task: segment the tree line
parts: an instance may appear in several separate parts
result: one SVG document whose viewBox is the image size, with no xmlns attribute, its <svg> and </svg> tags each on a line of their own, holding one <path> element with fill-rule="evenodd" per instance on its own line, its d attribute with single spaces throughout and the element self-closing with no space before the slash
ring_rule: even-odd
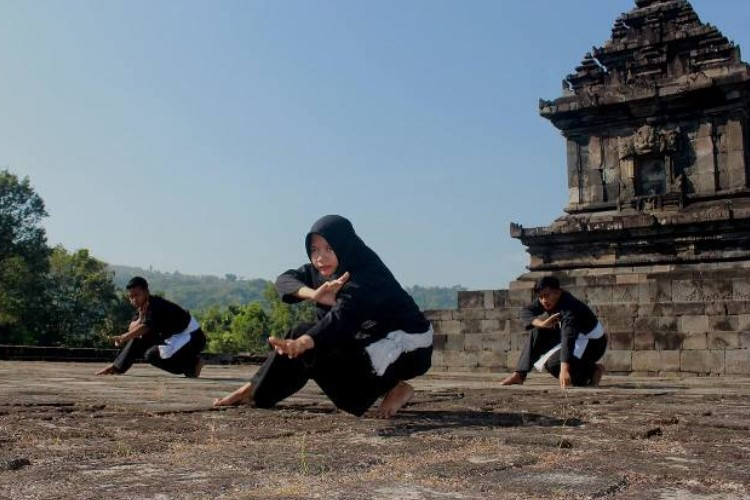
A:
<svg viewBox="0 0 750 500">
<path fill-rule="evenodd" d="M 21 178 L 7 170 L 0 170 L 0 343 L 76 347 L 112 347 L 109 337 L 125 332 L 134 314 L 123 286 L 131 276 L 140 275 L 147 279 L 153 292 L 162 295 L 188 309 L 196 316 L 208 338 L 207 351 L 216 353 L 261 352 L 267 350 L 267 336 L 282 336 L 295 323 L 314 320 L 314 307 L 309 302 L 291 306 L 281 301 L 272 283 L 263 279 L 245 280 L 229 274 L 224 277 L 183 275 L 123 266 L 111 266 L 93 256 L 85 249 L 71 251 L 60 245 L 50 247 L 41 221 L 48 216 L 43 199 L 35 192 L 28 177 Z M 457 287 L 417 287 L 406 288 L 422 308 L 455 308 Z"/>
</svg>

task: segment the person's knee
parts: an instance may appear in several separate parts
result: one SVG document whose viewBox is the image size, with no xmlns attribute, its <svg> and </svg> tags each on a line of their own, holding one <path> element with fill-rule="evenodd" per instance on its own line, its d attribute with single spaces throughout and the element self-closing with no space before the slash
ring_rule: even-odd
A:
<svg viewBox="0 0 750 500">
<path fill-rule="evenodd" d="M 145 361 L 152 365 L 157 366 L 160 364 L 161 360 L 160 354 L 158 346 L 153 346 L 145 351 L 144 356 Z"/>
</svg>

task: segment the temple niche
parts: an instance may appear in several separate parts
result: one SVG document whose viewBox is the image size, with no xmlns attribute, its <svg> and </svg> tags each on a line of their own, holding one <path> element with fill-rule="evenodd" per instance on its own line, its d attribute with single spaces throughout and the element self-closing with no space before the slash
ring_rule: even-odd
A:
<svg viewBox="0 0 750 500">
<path fill-rule="evenodd" d="M 594 307 L 610 338 L 605 363 L 609 372 L 644 374 L 750 375 L 750 176 L 748 116 L 750 112 L 750 67 L 741 60 L 739 48 L 714 27 L 702 22 L 687 0 L 636 0 L 634 8 L 616 19 L 610 40 L 584 56 L 582 63 L 564 79 L 560 98 L 539 101 L 540 114 L 560 130 L 566 142 L 568 200 L 562 215 L 547 226 L 528 228 L 511 222 L 510 234 L 522 242 L 530 256 L 528 272 L 518 277 L 507 290 L 459 292 L 458 310 L 429 312 L 437 332 L 433 367 L 449 370 L 512 371 L 527 335 L 517 318 L 519 307 L 530 303 L 534 281 L 547 273 L 557 275 L 565 288 Z"/>
</svg>

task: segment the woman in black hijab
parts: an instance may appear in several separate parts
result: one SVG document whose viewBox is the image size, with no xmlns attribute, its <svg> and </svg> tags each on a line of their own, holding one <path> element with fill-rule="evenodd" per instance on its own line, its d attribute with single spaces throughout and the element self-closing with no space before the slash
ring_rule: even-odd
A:
<svg viewBox="0 0 750 500">
<path fill-rule="evenodd" d="M 389 418 L 408 402 L 415 390 L 404 381 L 426 373 L 431 364 L 433 330 L 413 300 L 399 284 L 377 255 L 357 236 L 351 223 L 341 216 L 329 215 L 317 220 L 306 237 L 305 244 L 310 262 L 295 270 L 285 271 L 276 281 L 277 289 L 285 302 L 290 303 L 311 300 L 316 303 L 317 323 L 298 325 L 289 332 L 285 339 L 269 339 L 274 351 L 247 385 L 214 402 L 215 406 L 246 404 L 267 408 L 297 392 L 312 378 L 338 408 L 357 416 L 363 415 L 378 398 L 384 396 L 378 412 L 380 417 Z"/>
</svg>

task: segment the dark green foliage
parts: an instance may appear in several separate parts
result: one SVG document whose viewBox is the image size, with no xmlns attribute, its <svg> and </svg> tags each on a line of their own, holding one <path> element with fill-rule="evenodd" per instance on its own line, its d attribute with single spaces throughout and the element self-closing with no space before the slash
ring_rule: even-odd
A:
<svg viewBox="0 0 750 500">
<path fill-rule="evenodd" d="M 46 276 L 48 268 L 48 258 L 50 250 L 47 246 L 45 230 L 41 225 L 42 219 L 47 216 L 43 201 L 35 192 L 28 178 L 20 179 L 6 170 L 1 170 L 0 175 L 0 342 L 26 342 L 31 341 L 44 332 L 46 295 Z"/>
<path fill-rule="evenodd" d="M 134 276 L 143 276 L 149 283 L 150 289 L 163 294 L 167 298 L 192 311 L 203 310 L 215 305 L 224 306 L 231 304 L 243 304 L 263 300 L 263 293 L 268 281 L 261 279 L 244 280 L 230 274 L 223 278 L 207 275 L 203 276 L 183 274 L 179 272 L 168 273 L 136 267 L 116 265 L 110 265 L 110 269 L 115 272 L 115 285 L 119 288 L 123 289 L 128 280 Z"/>
</svg>

